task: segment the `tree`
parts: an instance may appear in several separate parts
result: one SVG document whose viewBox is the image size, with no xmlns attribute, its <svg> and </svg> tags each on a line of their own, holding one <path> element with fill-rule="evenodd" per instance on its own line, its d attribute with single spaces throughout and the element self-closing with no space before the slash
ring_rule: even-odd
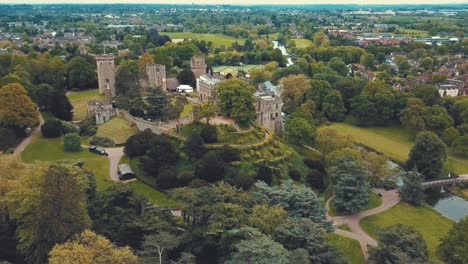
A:
<svg viewBox="0 0 468 264">
<path fill-rule="evenodd" d="M 430 107 L 426 107 L 423 111 L 422 117 L 424 121 L 426 129 L 434 132 L 439 135 L 446 129 L 453 126 L 454 123 L 452 118 L 444 107 L 437 105 Z"/>
<path fill-rule="evenodd" d="M 0 89 L 0 126 L 17 128 L 24 129 L 28 127 L 33 128 L 39 124 L 39 113 L 35 105 L 32 101 L 28 95 L 26 90 L 19 84 L 15 83 L 13 84 L 9 84 L 5 86 Z"/>
<path fill-rule="evenodd" d="M 324 98 L 323 104 L 322 106 L 322 110 L 326 117 L 331 121 L 342 121 L 345 117 L 346 110 L 344 106 L 343 100 L 341 94 L 337 91 L 333 90 L 328 93 Z"/>
<path fill-rule="evenodd" d="M 90 227 L 91 223 L 90 219 L 87 213 L 86 202 L 86 190 L 89 184 L 85 173 L 79 168 L 75 166 L 64 164 L 53 164 L 49 166 L 39 165 L 35 166 L 35 173 L 23 177 L 20 181 L 20 188 L 16 188 L 9 194 L 11 205 L 15 204 L 14 210 L 10 216 L 17 221 L 17 235 L 20 242 L 17 249 L 26 254 L 26 258 L 29 263 L 45 263 L 48 253 L 56 243 L 62 243 L 76 234 L 80 233 L 85 229 Z"/>
<path fill-rule="evenodd" d="M 207 125 L 203 126 L 200 132 L 200 135 L 206 143 L 214 143 L 218 141 L 218 135 L 216 126 L 210 125 Z"/>
<path fill-rule="evenodd" d="M 256 100 L 254 96 L 255 88 L 251 85 L 241 80 L 228 80 L 221 82 L 216 85 L 216 90 L 218 93 L 219 106 L 221 111 L 224 115 L 229 116 L 236 120 L 238 122 L 244 124 L 248 124 L 256 119 L 255 104 Z"/>
<path fill-rule="evenodd" d="M 373 70 L 374 68 L 375 58 L 373 54 L 367 53 L 369 54 L 365 54 L 360 57 L 360 64 L 362 64 L 366 69 Z"/>
<path fill-rule="evenodd" d="M 210 102 L 203 102 L 202 104 L 198 104 L 194 105 L 193 109 L 194 115 L 196 120 L 200 120 L 204 118 L 206 119 L 206 124 L 209 125 L 209 122 L 211 118 L 215 117 L 217 112 L 217 108 L 216 105 L 215 105 Z"/>
<path fill-rule="evenodd" d="M 97 82 L 96 73 L 94 65 L 84 59 L 83 57 L 79 56 L 75 57 L 67 63 L 66 67 L 68 86 L 71 89 L 77 88 L 79 89 L 83 89 L 96 87 Z"/>
<path fill-rule="evenodd" d="M 312 145 L 314 138 L 314 134 L 315 130 L 313 126 L 303 118 L 297 117 L 287 120 L 285 130 L 285 137 L 288 142 L 294 145 L 299 146 L 308 145 Z"/>
<path fill-rule="evenodd" d="M 114 245 L 104 237 L 98 235 L 89 230 L 85 230 L 81 235 L 76 235 L 74 239 L 62 244 L 56 244 L 49 254 L 49 264 L 85 264 L 89 263 L 104 264 L 111 263 L 134 264 L 138 263 L 137 257 L 133 253 L 129 247 L 119 248 Z"/>
<path fill-rule="evenodd" d="M 327 155 L 336 150 L 352 146 L 352 141 L 349 136 L 341 134 L 335 128 L 326 126 L 324 127 L 320 127 L 317 131 L 315 135 L 315 146 L 322 154 L 324 160 Z"/>
<path fill-rule="evenodd" d="M 339 252 L 331 246 L 327 240 L 327 230 L 309 219 L 303 218 L 290 218 L 287 222 L 280 225 L 276 229 L 273 236 L 275 240 L 282 244 L 287 250 L 305 249 L 309 255 L 310 261 L 307 263 L 346 263 L 346 262 Z"/>
<path fill-rule="evenodd" d="M 51 96 L 51 100 L 50 111 L 54 116 L 62 120 L 69 121 L 73 120 L 73 107 L 65 93 L 65 91 L 56 89 L 50 96 Z"/>
<path fill-rule="evenodd" d="M 252 213 L 249 220 L 252 226 L 258 228 L 262 233 L 267 234 L 272 234 L 275 228 L 280 225 L 285 223 L 287 219 L 287 214 L 285 210 L 281 207 L 276 205 L 277 206 L 271 206 L 263 204 L 261 205 L 255 205 L 252 210 Z"/>
<path fill-rule="evenodd" d="M 195 174 L 196 177 L 205 180 L 209 182 L 215 182 L 223 179 L 224 174 L 225 170 L 225 164 L 218 154 L 214 151 L 209 151 L 203 155 L 196 167 Z"/>
<path fill-rule="evenodd" d="M 468 135 L 463 135 L 454 140 L 453 145 L 453 150 L 456 155 L 459 155 L 463 157 L 468 157 Z"/>
<path fill-rule="evenodd" d="M 142 245 L 142 250 L 139 254 L 141 255 L 143 263 L 154 263 L 157 261 L 161 264 L 163 263 L 163 256 L 170 250 L 174 248 L 179 244 L 179 240 L 175 236 L 170 233 L 162 231 L 162 232 L 155 234 L 145 236 L 144 241 Z"/>
<path fill-rule="evenodd" d="M 369 261 L 376 264 L 381 263 L 416 263 L 420 264 L 424 263 L 428 263 L 428 249 L 422 236 L 411 227 L 402 225 L 397 225 L 385 229 L 381 232 L 378 247 L 370 251 L 370 257 Z"/>
<path fill-rule="evenodd" d="M 325 98 L 332 90 L 331 86 L 327 81 L 321 80 L 316 80 L 314 79 L 310 81 L 310 88 L 307 92 L 306 98 L 313 101 L 315 104 L 316 109 L 319 111 L 323 111 L 323 106 L 325 99 Z"/>
<path fill-rule="evenodd" d="M 150 64 L 154 63 L 154 60 L 152 56 L 147 53 L 146 53 L 141 56 L 140 56 L 138 65 L 139 71 L 139 75 L 142 76 L 146 76 L 146 73 L 147 65 Z"/>
<path fill-rule="evenodd" d="M 140 87 L 138 78 L 139 74 L 138 61 L 133 61 L 128 60 L 122 62 L 119 66 L 116 72 L 116 86 L 117 94 L 126 96 L 131 97 L 136 97 L 140 95 Z"/>
<path fill-rule="evenodd" d="M 415 170 L 405 172 L 404 170 L 401 174 L 403 181 L 403 185 L 400 189 L 402 200 L 411 204 L 417 206 L 421 205 L 424 201 L 425 196 L 424 193 L 424 188 L 422 184 L 424 180 L 424 176 Z"/>
<path fill-rule="evenodd" d="M 147 129 L 145 130 L 140 132 L 128 138 L 124 145 L 124 153 L 131 158 L 132 158 L 146 154 L 146 151 L 150 148 L 150 144 L 152 140 L 156 137 L 157 137 L 151 130 Z"/>
<path fill-rule="evenodd" d="M 447 158 L 446 147 L 442 140 L 435 134 L 427 131 L 424 131 L 417 134 L 414 145 L 410 152 L 409 156 L 409 160 L 407 162 L 407 168 L 411 169 L 416 168 L 419 172 L 423 174 L 426 180 L 437 178 L 441 174 L 444 162 Z"/>
<path fill-rule="evenodd" d="M 323 203 L 315 193 L 309 188 L 301 184 L 297 184 L 290 180 L 284 180 L 280 186 L 271 187 L 263 182 L 257 182 L 255 185 L 256 189 L 253 194 L 256 199 L 261 202 L 267 203 L 271 205 L 278 205 L 285 209 L 290 217 L 297 218 L 307 218 L 327 229 L 329 229 L 330 225 L 325 216 L 326 211 Z"/>
<path fill-rule="evenodd" d="M 309 86 L 309 78 L 302 74 L 300 75 L 291 75 L 287 77 L 282 78 L 280 82 L 281 90 L 281 96 L 284 104 L 283 109 L 286 113 L 292 113 L 304 102 L 305 98 L 305 94 Z"/>
<path fill-rule="evenodd" d="M 433 67 L 434 61 L 433 59 L 429 57 L 427 57 L 423 58 L 420 62 L 420 66 L 425 70 L 428 71 L 432 69 Z"/>
<path fill-rule="evenodd" d="M 392 173 L 398 171 L 394 169 L 390 163 L 389 165 L 389 160 L 386 156 L 373 152 L 365 152 L 362 154 L 363 162 L 369 173 L 371 181 L 371 184 L 375 186 L 379 181 L 387 177 L 392 175 Z"/>
<path fill-rule="evenodd" d="M 443 260 L 447 263 L 454 264 L 464 264 L 468 258 L 468 251 L 466 250 L 468 247 L 468 217 L 464 217 L 455 224 L 452 227 L 445 237 L 442 238 L 440 243 L 437 249 L 437 255 Z"/>
<path fill-rule="evenodd" d="M 192 133 L 189 137 L 185 143 L 184 148 L 184 150 L 189 157 L 198 158 L 200 158 L 204 154 L 206 150 L 205 150 L 203 138 L 197 133 Z"/>
<path fill-rule="evenodd" d="M 460 135 L 459 131 L 455 128 L 453 127 L 449 127 L 443 131 L 441 135 L 441 139 L 448 145 L 446 146 L 451 146 L 452 144 Z"/>
<path fill-rule="evenodd" d="M 314 44 L 317 46 L 322 46 L 326 47 L 330 44 L 330 40 L 329 39 L 323 31 L 321 31 L 316 33 L 315 32 L 314 39 Z"/>
<path fill-rule="evenodd" d="M 196 79 L 194 74 L 190 68 L 185 68 L 187 69 L 183 69 L 177 76 L 177 80 L 178 80 L 180 84 L 190 85 L 192 87 L 196 87 Z"/>
<path fill-rule="evenodd" d="M 285 264 L 289 263 L 288 258 L 289 253 L 282 245 L 265 236 L 260 237 L 246 240 L 242 240 L 242 241 L 235 245 L 237 251 L 233 253 L 229 260 L 225 263 L 232 264 L 242 264 L 246 263 L 267 264 L 275 263 L 276 264 Z"/>
<path fill-rule="evenodd" d="M 64 150 L 66 151 L 73 152 L 77 152 L 81 150 L 81 146 L 80 137 L 77 133 L 69 133 L 63 136 L 63 142 Z"/>
<path fill-rule="evenodd" d="M 422 100 L 418 98 L 409 98 L 405 109 L 401 111 L 400 116 L 400 121 L 403 126 L 407 129 L 411 131 L 421 131 L 425 129 L 425 122 L 423 118 L 423 113 L 426 106 Z"/>
<path fill-rule="evenodd" d="M 334 57 L 328 62 L 328 66 L 332 69 L 339 74 L 343 76 L 347 76 L 349 72 L 349 70 L 345 63 L 338 57 Z"/>
<path fill-rule="evenodd" d="M 44 138 L 54 138 L 59 137 L 62 135 L 63 129 L 61 121 L 54 119 L 50 119 L 52 120 L 46 120 L 42 126 L 41 127 L 41 132 Z"/>
<path fill-rule="evenodd" d="M 150 118 L 152 120 L 166 120 L 168 116 L 168 105 L 169 105 L 167 96 L 163 90 L 159 88 L 153 88 L 155 89 L 151 89 L 150 93 L 146 98 L 146 103 L 144 108 L 146 113 L 146 117 Z"/>
<path fill-rule="evenodd" d="M 150 147 L 147 151 L 146 155 L 141 159 L 142 168 L 148 173 L 153 176 L 157 176 L 163 168 L 176 164 L 179 158 L 179 155 L 175 147 L 169 138 L 163 135 L 159 135 L 154 138 L 150 143 Z"/>
<path fill-rule="evenodd" d="M 437 87 L 436 87 L 432 85 L 418 85 L 411 91 L 414 95 L 416 97 L 422 100 L 426 105 L 431 106 L 435 105 L 436 104 L 440 101 L 440 95 L 438 91 Z"/>
<path fill-rule="evenodd" d="M 352 214 L 357 212 L 367 206 L 369 199 L 370 192 L 369 175 L 368 171 L 366 169 L 359 161 L 346 157 L 342 162 L 330 169 L 330 174 L 336 180 L 334 206 L 338 211 Z"/>
</svg>

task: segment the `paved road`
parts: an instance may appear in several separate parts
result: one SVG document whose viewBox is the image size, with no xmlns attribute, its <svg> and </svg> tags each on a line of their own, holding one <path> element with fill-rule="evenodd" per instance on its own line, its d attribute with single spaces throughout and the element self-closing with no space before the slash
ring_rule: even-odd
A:
<svg viewBox="0 0 468 264">
<path fill-rule="evenodd" d="M 396 205 L 400 202 L 400 198 L 396 190 L 387 191 L 383 189 L 373 189 L 373 192 L 377 194 L 380 193 L 382 196 L 382 204 L 375 208 L 364 211 L 358 213 L 353 215 L 330 217 L 327 212 L 327 218 L 333 222 L 334 227 L 346 224 L 351 228 L 351 232 L 339 229 L 335 229 L 335 233 L 347 237 L 357 240 L 360 244 L 366 261 L 369 255 L 367 245 L 370 245 L 374 247 L 379 243 L 369 235 L 361 228 L 360 223 L 361 219 L 365 218 L 365 217 L 381 213 L 391 208 Z M 334 197 L 333 195 L 326 203 L 327 211 L 331 201 Z"/>
<path fill-rule="evenodd" d="M 30 135 L 22 140 L 17 146 L 12 154 L 12 155 L 16 157 L 20 156 L 20 155 L 25 148 L 29 145 L 33 138 L 37 136 L 40 132 L 40 127 L 41 129 L 42 124 L 44 124 L 44 120 L 42 116 L 43 115 L 39 115 L 40 123 L 37 127 L 33 129 Z"/>
<path fill-rule="evenodd" d="M 118 148 L 105 148 L 106 152 L 108 153 L 109 165 L 109 176 L 111 180 L 115 181 L 119 181 L 118 174 L 118 166 L 120 161 L 124 154 L 123 150 L 123 146 Z"/>
</svg>

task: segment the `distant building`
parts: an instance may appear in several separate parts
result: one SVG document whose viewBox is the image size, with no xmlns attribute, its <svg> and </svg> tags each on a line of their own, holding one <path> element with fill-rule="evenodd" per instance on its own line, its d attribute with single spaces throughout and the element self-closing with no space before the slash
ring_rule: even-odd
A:
<svg viewBox="0 0 468 264">
<path fill-rule="evenodd" d="M 191 69 L 197 79 L 201 76 L 206 74 L 207 72 L 207 66 L 205 58 L 205 56 L 193 56 L 190 61 L 190 63 Z"/>
<path fill-rule="evenodd" d="M 146 66 L 146 70 L 149 82 L 149 86 L 152 87 L 160 87 L 163 91 L 167 91 L 166 78 L 166 72 L 165 65 L 157 64 L 149 64 Z"/>
<path fill-rule="evenodd" d="M 113 117 L 118 115 L 118 110 L 110 103 L 100 102 L 92 100 L 88 102 L 88 114 L 90 117 L 94 115 L 95 116 L 95 120 L 97 125 L 100 125 L 108 121 Z"/>
<path fill-rule="evenodd" d="M 454 97 L 459 95 L 460 90 L 462 90 L 464 86 L 464 82 L 460 80 L 452 79 L 448 79 L 438 85 L 438 90 L 441 97 L 446 97 L 446 96 L 450 97 Z"/>
<path fill-rule="evenodd" d="M 110 54 L 108 55 L 97 55 L 95 58 L 97 65 L 97 69 L 99 89 L 99 93 L 102 94 L 110 95 L 110 97 L 116 97 L 115 78 L 115 74 L 114 55 Z"/>
<path fill-rule="evenodd" d="M 205 101 L 210 101 L 216 103 L 217 98 L 217 94 L 215 88 L 216 84 L 222 81 L 221 80 L 221 79 L 217 77 L 210 75 L 203 75 L 198 78 L 197 79 L 197 93 L 198 91 L 200 101 L 204 102 Z"/>
</svg>

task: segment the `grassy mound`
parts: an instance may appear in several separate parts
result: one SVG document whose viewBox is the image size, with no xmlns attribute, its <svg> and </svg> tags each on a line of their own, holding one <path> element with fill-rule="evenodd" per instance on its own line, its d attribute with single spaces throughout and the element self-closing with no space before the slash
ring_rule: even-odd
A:
<svg viewBox="0 0 468 264">
<path fill-rule="evenodd" d="M 123 118 L 119 117 L 115 117 L 107 122 L 99 126 L 96 135 L 98 137 L 111 139 L 117 145 L 125 143 L 129 137 L 137 133 L 138 129 L 134 124 L 127 120 Z"/>
<path fill-rule="evenodd" d="M 73 106 L 74 112 L 74 120 L 78 121 L 86 118 L 88 114 L 88 110 L 87 105 L 88 105 L 88 101 L 92 100 L 103 101 L 105 100 L 104 96 L 100 95 L 98 90 L 96 88 L 95 90 L 91 90 L 69 93 L 67 96 L 70 102 Z"/>
</svg>

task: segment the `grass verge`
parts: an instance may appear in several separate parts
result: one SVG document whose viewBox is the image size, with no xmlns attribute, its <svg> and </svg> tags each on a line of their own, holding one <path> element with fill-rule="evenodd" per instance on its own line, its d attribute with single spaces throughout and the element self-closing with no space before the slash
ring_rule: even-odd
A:
<svg viewBox="0 0 468 264">
<path fill-rule="evenodd" d="M 328 235 L 329 242 L 336 248 L 343 253 L 348 262 L 352 264 L 361 264 L 365 263 L 365 260 L 363 255 L 361 249 L 359 242 L 350 238 L 345 237 L 332 233 Z"/>
</svg>

